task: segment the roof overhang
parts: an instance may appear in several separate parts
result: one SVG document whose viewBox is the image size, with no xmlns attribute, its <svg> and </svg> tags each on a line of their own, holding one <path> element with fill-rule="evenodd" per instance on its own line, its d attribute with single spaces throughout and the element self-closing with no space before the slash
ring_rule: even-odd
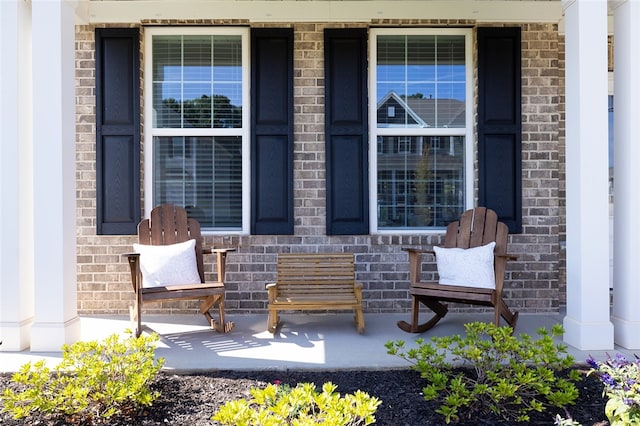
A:
<svg viewBox="0 0 640 426">
<path fill-rule="evenodd" d="M 374 21 L 400 19 L 459 20 L 471 20 L 477 23 L 488 22 L 495 23 L 544 22 L 559 23 L 563 16 L 562 2 L 558 0 L 521 1 L 499 0 L 351 0 L 344 1 L 326 0 L 309 0 L 305 1 L 289 0 L 280 1 L 266 0 L 90 0 L 88 4 L 87 23 L 134 23 L 161 20 L 241 20 L 251 22 L 361 22 L 366 23 Z"/>
</svg>

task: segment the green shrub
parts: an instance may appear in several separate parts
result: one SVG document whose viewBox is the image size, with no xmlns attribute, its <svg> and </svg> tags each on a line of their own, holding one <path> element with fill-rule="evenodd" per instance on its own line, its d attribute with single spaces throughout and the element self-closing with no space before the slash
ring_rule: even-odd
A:
<svg viewBox="0 0 640 426">
<path fill-rule="evenodd" d="M 491 323 L 476 322 L 465 324 L 466 338 L 459 335 L 432 338 L 430 343 L 417 339 L 418 348 L 405 350 L 403 341 L 390 341 L 385 344 L 389 354 L 398 356 L 412 363 L 412 368 L 421 373 L 428 383 L 422 390 L 426 401 L 434 400 L 442 404 L 436 411 L 444 417 L 446 423 L 459 420 L 462 416 L 469 418 L 487 408 L 507 421 L 528 421 L 531 411 L 541 412 L 548 406 L 562 407 L 575 403 L 579 393 L 574 383 L 580 379 L 579 372 L 571 370 L 567 378 L 560 378 L 555 373 L 573 366 L 573 358 L 566 354 L 566 346 L 554 343 L 553 338 L 563 333 L 561 325 L 554 326 L 550 335 L 543 327 L 536 332 L 540 337 L 537 341 L 525 334 L 516 337 L 509 326 L 499 327 Z M 448 363 L 447 356 L 452 360 Z"/>
<path fill-rule="evenodd" d="M 12 377 L 12 381 L 22 385 L 24 390 L 18 392 L 6 388 L 2 395 L 3 410 L 12 414 L 15 419 L 25 418 L 37 412 L 56 419 L 63 419 L 68 424 L 92 424 L 97 418 L 107 418 L 124 413 L 139 406 L 150 406 L 160 393 L 150 390 L 150 385 L 163 365 L 163 359 L 154 360 L 155 343 L 158 339 L 157 335 L 134 337 L 122 339 L 115 334 L 102 341 L 79 342 L 63 346 L 63 357 L 55 371 L 46 367 L 44 360 L 23 365 Z"/>
<path fill-rule="evenodd" d="M 618 354 L 613 358 L 608 355 L 606 361 L 597 361 L 590 356 L 586 361 L 592 368 L 588 374 L 596 374 L 604 385 L 603 395 L 608 398 L 605 407 L 605 413 L 612 426 L 640 425 L 640 359 L 628 360 L 623 354 Z"/>
<path fill-rule="evenodd" d="M 243 399 L 229 402 L 222 406 L 214 415 L 212 419 L 224 425 L 243 426 L 275 426 L 294 425 L 301 426 L 322 424 L 336 426 L 346 426 L 367 425 L 376 421 L 374 415 L 381 401 L 375 397 L 371 397 L 366 393 L 358 390 L 353 394 L 348 394 L 343 397 L 335 392 L 336 386 L 329 382 L 323 385 L 321 394 L 317 391 L 314 383 L 300 383 L 294 389 L 286 385 L 270 384 L 263 389 L 252 388 L 250 392 L 253 398 L 249 400 Z"/>
</svg>

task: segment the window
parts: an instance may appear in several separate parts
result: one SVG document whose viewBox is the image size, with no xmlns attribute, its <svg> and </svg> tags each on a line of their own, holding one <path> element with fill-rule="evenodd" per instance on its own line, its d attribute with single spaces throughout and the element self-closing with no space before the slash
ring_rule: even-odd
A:
<svg viewBox="0 0 640 426">
<path fill-rule="evenodd" d="M 372 200 L 371 219 L 374 231 L 409 231 L 439 229 L 456 219 L 469 206 L 472 185 L 470 169 L 471 165 L 472 117 L 470 31 L 462 29 L 379 29 L 373 30 L 370 63 L 371 97 L 370 124 L 371 140 L 377 144 L 370 152 Z"/>
<path fill-rule="evenodd" d="M 197 219 L 204 230 L 226 232 L 232 231 L 245 232 L 248 228 L 248 195 L 248 47 L 248 32 L 242 29 L 180 28 L 152 28 L 147 30 L 146 40 L 147 52 L 145 72 L 146 78 L 145 123 L 145 153 L 146 210 L 162 203 L 173 203 L 185 207 L 191 216 Z"/>
</svg>

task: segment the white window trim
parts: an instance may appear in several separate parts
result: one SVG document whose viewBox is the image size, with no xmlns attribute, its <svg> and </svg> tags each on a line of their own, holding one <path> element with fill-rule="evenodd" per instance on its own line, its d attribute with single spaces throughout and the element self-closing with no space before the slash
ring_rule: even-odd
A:
<svg viewBox="0 0 640 426">
<path fill-rule="evenodd" d="M 242 223 L 241 230 L 219 230 L 203 229 L 203 235 L 248 235 L 250 231 L 250 135 L 250 72 L 249 29 L 237 27 L 175 27 L 145 27 L 144 76 L 144 115 L 143 120 L 145 124 L 144 139 L 144 203 L 145 217 L 148 217 L 153 207 L 153 136 L 242 136 Z M 157 35 L 240 35 L 242 47 L 242 129 L 153 129 L 153 107 L 152 96 L 153 92 L 152 65 L 152 36 Z"/>
<path fill-rule="evenodd" d="M 475 103 L 473 93 L 473 55 L 472 30 L 461 28 L 393 28 L 383 29 L 370 29 L 369 52 L 369 191 L 370 196 L 369 201 L 370 234 L 431 234 L 442 233 L 443 229 L 386 229 L 382 230 L 378 228 L 377 205 L 377 136 L 391 135 L 398 136 L 440 136 L 444 135 L 465 136 L 465 157 L 464 161 L 465 185 L 465 209 L 471 208 L 473 204 L 474 173 L 473 166 L 474 140 L 474 129 Z M 467 108 L 465 116 L 466 128 L 419 128 L 377 127 L 377 82 L 376 73 L 377 35 L 429 35 L 431 34 L 442 35 L 465 35 L 466 95 Z"/>
</svg>

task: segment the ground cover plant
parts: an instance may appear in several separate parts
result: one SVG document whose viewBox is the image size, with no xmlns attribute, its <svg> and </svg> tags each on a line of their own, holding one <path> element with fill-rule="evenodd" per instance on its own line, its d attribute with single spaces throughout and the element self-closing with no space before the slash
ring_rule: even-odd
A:
<svg viewBox="0 0 640 426">
<path fill-rule="evenodd" d="M 422 389 L 425 401 L 437 401 L 440 405 L 435 411 L 442 415 L 446 423 L 457 422 L 462 418 L 471 419 L 488 410 L 508 422 L 529 422 L 531 412 L 542 412 L 548 407 L 565 407 L 574 404 L 578 397 L 578 390 L 574 383 L 581 379 L 578 372 L 572 369 L 566 377 L 561 377 L 557 374 L 574 366 L 574 359 L 566 353 L 566 345 L 554 344 L 554 337 L 561 335 L 563 331 L 560 325 L 555 326 L 549 334 L 543 327 L 537 331 L 539 338 L 535 339 L 525 333 L 515 337 L 510 326 L 499 327 L 492 323 L 475 322 L 465 324 L 466 335 L 436 336 L 428 341 L 420 338 L 416 340 L 417 347 L 405 350 L 405 342 L 401 340 L 387 342 L 386 346 L 389 354 L 398 356 L 410 362 L 427 382 Z"/>
<path fill-rule="evenodd" d="M 150 388 L 151 382 L 155 379 L 163 364 L 163 360 L 154 358 L 156 335 L 122 338 L 115 334 L 102 341 L 79 342 L 63 346 L 62 360 L 54 371 L 46 366 L 45 360 L 26 364 L 12 376 L 12 380 L 21 386 L 19 390 L 7 387 L 2 393 L 2 411 L 9 413 L 16 420 L 28 419 L 35 415 L 39 415 L 68 424 L 92 424 L 101 422 L 135 409 L 139 406 L 151 406 L 160 393 Z"/>
<path fill-rule="evenodd" d="M 212 419 L 218 421 L 223 425 L 240 426 L 326 425 L 337 426 L 353 426 L 368 425 L 375 422 L 375 412 L 381 401 L 375 397 L 371 397 L 365 392 L 359 390 L 352 394 L 341 396 L 336 390 L 337 386 L 329 382 L 325 382 L 320 393 L 314 383 L 300 383 L 293 387 L 278 382 L 270 384 L 263 388 L 250 388 L 251 399 L 241 399 L 228 402 L 215 413 Z"/>
</svg>

